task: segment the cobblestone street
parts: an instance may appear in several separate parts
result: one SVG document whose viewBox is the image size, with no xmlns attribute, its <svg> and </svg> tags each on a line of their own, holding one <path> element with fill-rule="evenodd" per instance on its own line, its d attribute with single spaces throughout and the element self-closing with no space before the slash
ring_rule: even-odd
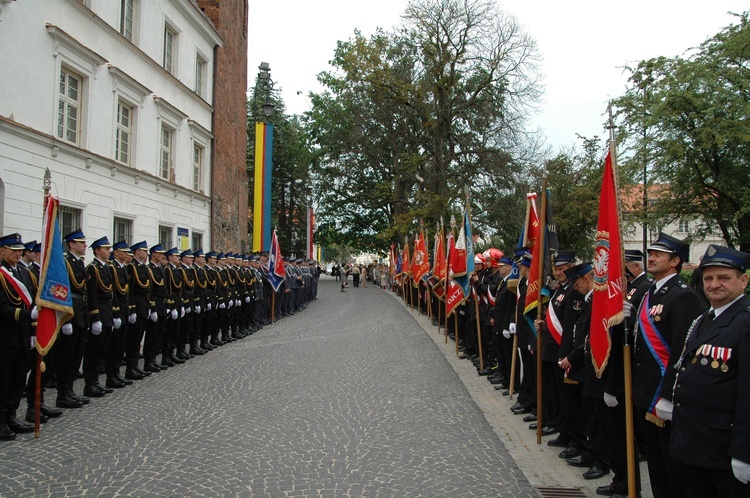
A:
<svg viewBox="0 0 750 498">
<path fill-rule="evenodd" d="M 320 280 L 319 297 L 307 309 L 243 339 L 138 382 L 45 424 L 39 439 L 24 433 L 16 441 L 0 443 L 0 496 L 407 496 L 411 497 L 496 496 L 515 497 L 534 496 L 530 485 L 443 353 L 400 300 L 372 286 L 340 292 L 338 283 L 325 277 Z"/>
</svg>

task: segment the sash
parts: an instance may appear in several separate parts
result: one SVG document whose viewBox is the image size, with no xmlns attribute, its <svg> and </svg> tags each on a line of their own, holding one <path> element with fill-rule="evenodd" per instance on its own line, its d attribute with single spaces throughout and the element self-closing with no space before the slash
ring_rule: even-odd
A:
<svg viewBox="0 0 750 498">
<path fill-rule="evenodd" d="M 492 294 L 492 292 L 490 286 L 488 286 L 487 291 L 487 300 L 489 305 L 494 307 L 496 303 L 496 296 Z"/>
<path fill-rule="evenodd" d="M 6 268 L 4 266 L 0 266 L 0 270 L 13 288 L 24 304 L 26 309 L 30 309 L 32 305 L 32 301 L 31 296 L 28 290 L 24 284 L 13 276 L 11 272 Z"/>
<path fill-rule="evenodd" d="M 559 346 L 561 343 L 562 329 L 562 325 L 559 319 L 556 314 L 554 305 L 551 302 L 548 307 L 545 320 L 547 325 L 548 330 L 550 334 L 557 344 Z"/>
<path fill-rule="evenodd" d="M 655 393 L 646 416 L 647 420 L 661 427 L 665 426 L 665 422 L 656 416 L 655 407 L 660 397 L 659 394 L 662 386 L 670 355 L 670 347 L 659 332 L 650 313 L 650 291 L 646 295 L 639 314 L 639 323 L 642 334 L 641 335 L 660 369 L 661 379 Z"/>
</svg>

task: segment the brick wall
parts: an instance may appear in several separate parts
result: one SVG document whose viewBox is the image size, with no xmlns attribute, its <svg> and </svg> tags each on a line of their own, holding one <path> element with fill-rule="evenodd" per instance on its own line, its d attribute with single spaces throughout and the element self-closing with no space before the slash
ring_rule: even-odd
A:
<svg viewBox="0 0 750 498">
<path fill-rule="evenodd" d="M 246 169 L 246 153 L 247 131 L 246 121 L 247 55 L 248 44 L 247 35 L 248 0 L 197 0 L 198 4 L 217 28 L 224 41 L 223 47 L 217 48 L 215 74 L 214 107 L 214 138 L 212 176 L 212 249 L 234 252 L 247 249 L 248 179 Z"/>
</svg>

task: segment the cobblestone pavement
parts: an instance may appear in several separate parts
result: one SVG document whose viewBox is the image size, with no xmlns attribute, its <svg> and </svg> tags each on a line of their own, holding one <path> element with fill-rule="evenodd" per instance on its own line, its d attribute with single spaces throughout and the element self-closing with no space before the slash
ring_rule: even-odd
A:
<svg viewBox="0 0 750 498">
<path fill-rule="evenodd" d="M 39 439 L 25 433 L 12 442 L 0 442 L 0 496 L 284 496 L 453 497 L 459 496 L 534 497 L 532 488 L 450 363 L 409 309 L 391 295 L 372 286 L 339 292 L 338 282 L 323 278 L 319 287 L 319 298 L 303 311 L 255 334 L 146 379 L 77 410 L 71 410 L 44 425 Z"/>
</svg>

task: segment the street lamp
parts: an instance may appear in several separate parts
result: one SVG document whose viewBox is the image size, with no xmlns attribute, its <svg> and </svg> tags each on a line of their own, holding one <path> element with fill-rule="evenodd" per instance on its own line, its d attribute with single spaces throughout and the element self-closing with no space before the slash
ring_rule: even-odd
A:
<svg viewBox="0 0 750 498">
<path fill-rule="evenodd" d="M 273 114 L 275 106 L 271 100 L 271 92 L 273 85 L 270 75 L 271 68 L 268 63 L 262 62 L 258 68 L 259 72 L 257 78 L 253 100 L 257 103 L 262 96 L 261 94 L 265 94 L 265 101 L 261 108 L 264 121 L 259 121 L 260 116 L 256 116 L 255 132 L 254 185 L 253 223 L 253 251 L 269 250 L 271 241 L 271 203 L 273 124 L 268 121 Z"/>
</svg>

